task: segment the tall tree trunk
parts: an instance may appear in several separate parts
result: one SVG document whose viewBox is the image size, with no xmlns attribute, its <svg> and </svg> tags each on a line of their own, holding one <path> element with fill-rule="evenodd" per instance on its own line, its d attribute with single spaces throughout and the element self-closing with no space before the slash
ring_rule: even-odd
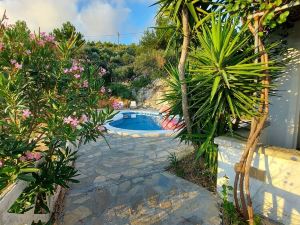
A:
<svg viewBox="0 0 300 225">
<path fill-rule="evenodd" d="M 188 11 L 186 7 L 185 6 L 182 10 L 182 20 L 183 36 L 183 40 L 181 52 L 180 60 L 178 65 L 179 77 L 181 83 L 182 101 L 182 107 L 183 115 L 185 122 L 188 134 L 192 134 L 191 120 L 189 114 L 189 108 L 187 92 L 187 87 L 185 73 L 185 66 L 188 54 L 188 50 L 190 43 L 190 31 L 188 19 Z"/>
</svg>

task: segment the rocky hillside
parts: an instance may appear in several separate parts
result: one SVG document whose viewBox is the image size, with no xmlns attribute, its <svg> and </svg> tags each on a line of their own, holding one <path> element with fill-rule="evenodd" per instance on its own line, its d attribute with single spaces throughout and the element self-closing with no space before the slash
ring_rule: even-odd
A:
<svg viewBox="0 0 300 225">
<path fill-rule="evenodd" d="M 137 101 L 138 107 L 152 108 L 155 109 L 161 109 L 167 103 L 162 103 L 161 100 L 163 96 L 163 94 L 168 90 L 167 85 L 165 81 L 161 79 L 156 79 L 155 81 L 145 87 L 141 88 L 137 93 L 133 93 Z"/>
</svg>

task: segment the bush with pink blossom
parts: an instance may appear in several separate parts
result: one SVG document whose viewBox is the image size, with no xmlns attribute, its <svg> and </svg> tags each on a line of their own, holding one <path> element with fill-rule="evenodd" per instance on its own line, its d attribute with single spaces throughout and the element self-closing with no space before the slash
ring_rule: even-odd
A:
<svg viewBox="0 0 300 225">
<path fill-rule="evenodd" d="M 78 139 L 80 144 L 95 140 L 105 132 L 102 125 L 115 114 L 112 109 L 97 110 L 99 100 L 105 97 L 104 81 L 102 77 L 106 72 L 103 68 L 99 68 L 95 65 L 87 64 L 77 55 L 80 47 L 77 42 L 77 37 L 73 36 L 67 41 L 56 41 L 54 36 L 45 32 L 31 33 L 24 22 L 19 22 L 8 26 L 1 20 L 0 27 L 0 142 L 0 193 L 5 187 L 19 179 L 30 182 L 30 192 L 38 199 L 42 199 L 47 195 L 53 194 L 57 184 L 68 188 L 68 182 L 77 182 L 72 178 L 77 175 L 77 171 L 69 164 L 77 156 L 66 147 L 67 142 L 75 143 Z M 23 210 L 14 210 L 18 213 Z"/>
</svg>

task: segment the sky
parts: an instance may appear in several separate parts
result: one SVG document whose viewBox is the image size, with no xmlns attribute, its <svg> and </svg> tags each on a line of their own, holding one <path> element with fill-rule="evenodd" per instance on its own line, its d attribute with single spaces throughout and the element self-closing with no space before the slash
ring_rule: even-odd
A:
<svg viewBox="0 0 300 225">
<path fill-rule="evenodd" d="M 117 33 L 120 32 L 120 43 L 128 44 L 133 43 L 137 43 L 145 30 L 154 25 L 154 19 L 156 11 L 156 7 L 148 7 L 156 1 L 154 0 L 0 0 L 0 12 L 3 13 L 5 9 L 8 19 L 8 23 L 13 23 L 18 20 L 24 20 L 30 29 L 38 31 L 39 27 L 41 31 L 50 32 L 55 28 L 61 27 L 62 23 L 69 21 L 85 36 L 85 39 L 92 41 L 109 41 L 117 43 L 118 39 Z"/>
</svg>

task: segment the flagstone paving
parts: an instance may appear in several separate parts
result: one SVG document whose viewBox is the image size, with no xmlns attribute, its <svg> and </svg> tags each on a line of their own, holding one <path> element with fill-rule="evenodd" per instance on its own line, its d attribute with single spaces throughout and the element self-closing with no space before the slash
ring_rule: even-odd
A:
<svg viewBox="0 0 300 225">
<path fill-rule="evenodd" d="M 189 146 L 182 144 L 170 137 L 149 137 L 135 138 L 127 136 L 110 135 L 106 136 L 110 148 L 102 138 L 94 143 L 87 144 L 79 149 L 79 156 L 75 165 L 81 174 L 78 178 L 80 183 L 72 184 L 67 194 L 63 214 L 60 222 L 64 225 L 102 225 L 106 224 L 119 225 L 137 225 L 164 224 L 169 225 L 182 224 L 220 225 L 220 219 L 216 196 L 205 189 L 166 172 L 165 169 L 168 164 L 168 157 L 170 153 L 175 153 L 178 157 L 191 151 Z"/>
</svg>

